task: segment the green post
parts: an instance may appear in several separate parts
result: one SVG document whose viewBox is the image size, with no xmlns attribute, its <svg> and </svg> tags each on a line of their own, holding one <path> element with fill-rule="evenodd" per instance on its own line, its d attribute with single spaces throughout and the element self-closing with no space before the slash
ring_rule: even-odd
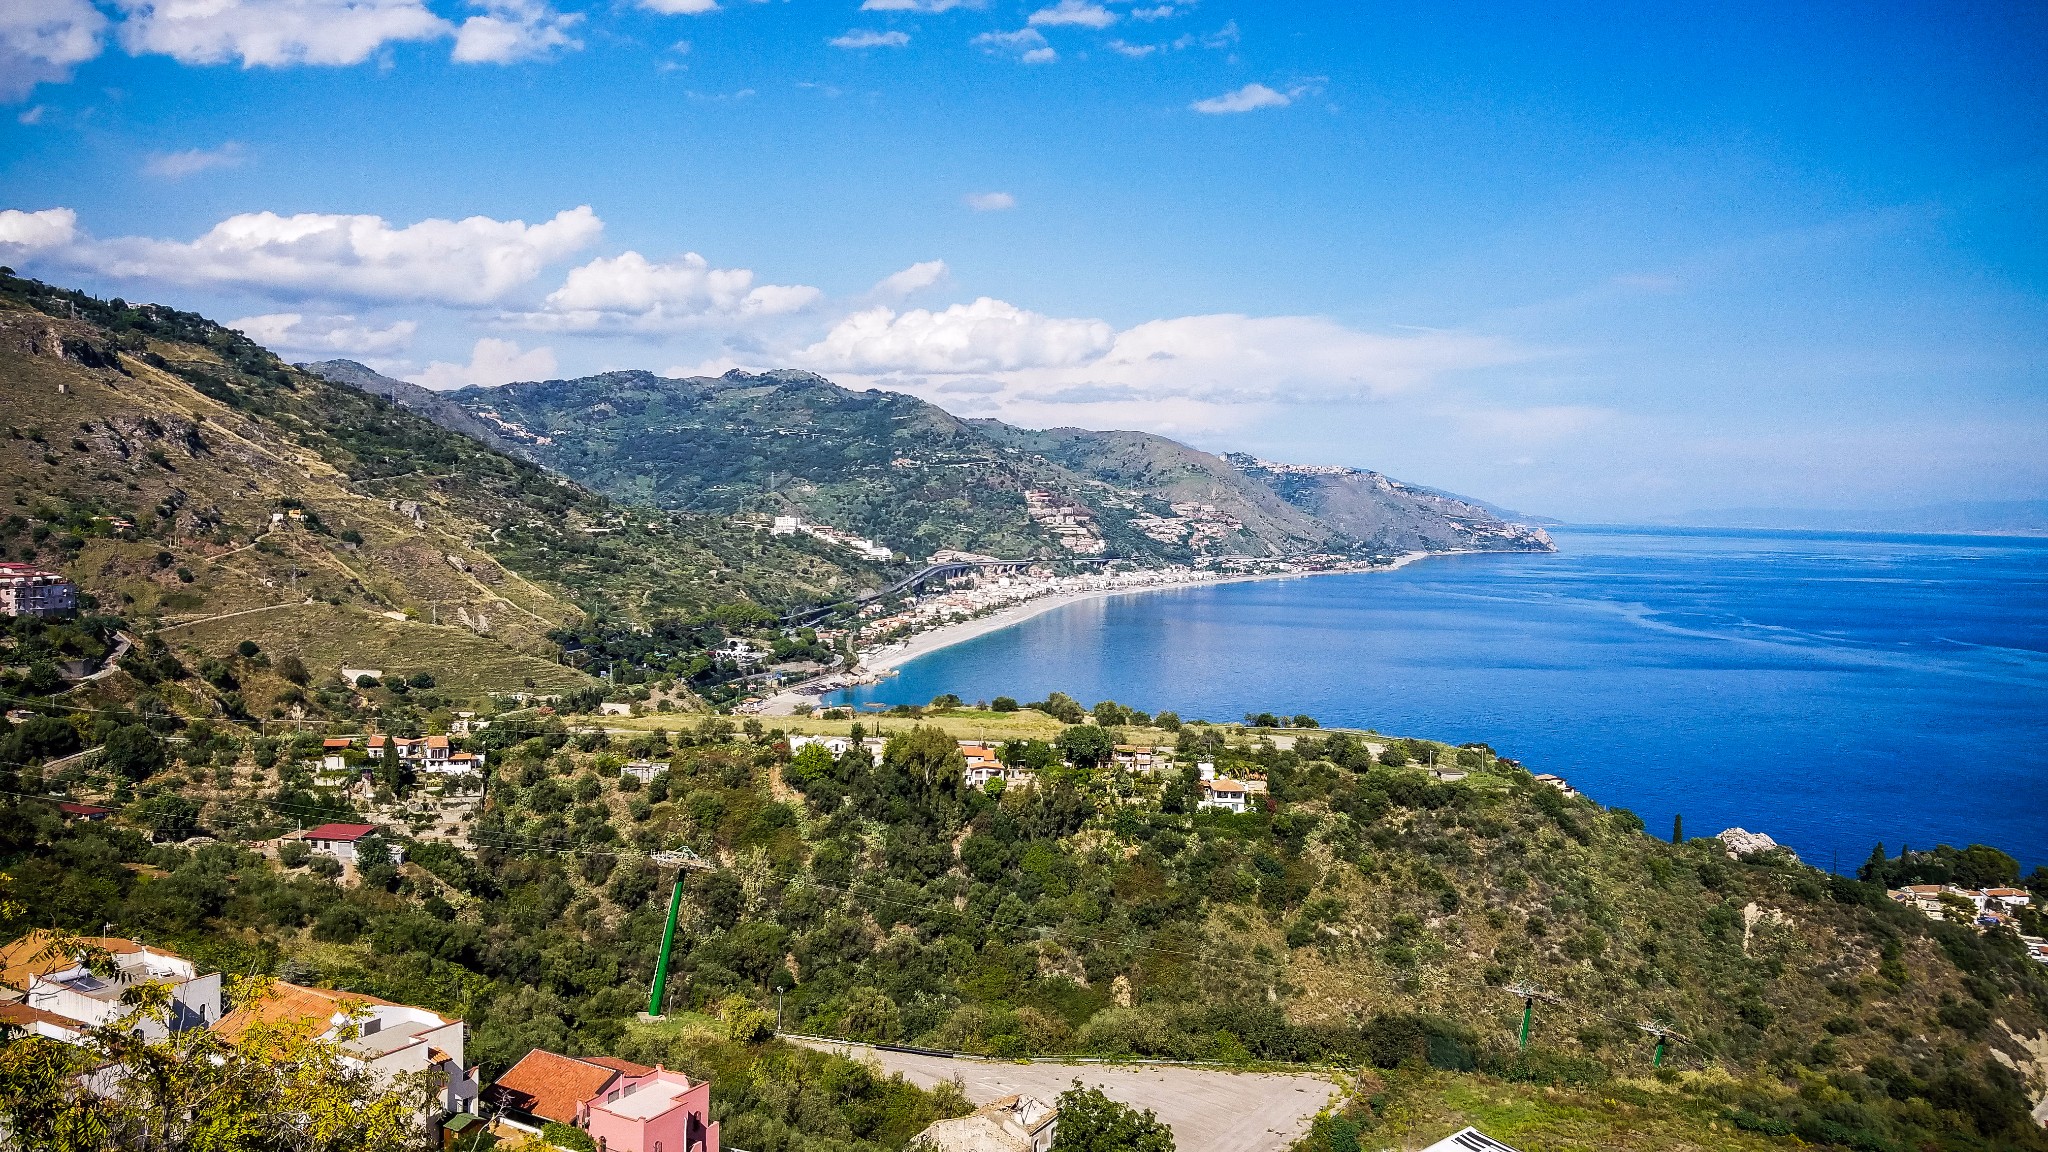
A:
<svg viewBox="0 0 2048 1152">
<path fill-rule="evenodd" d="M 683 876 L 679 870 L 674 882 L 665 929 L 659 954 L 648 1006 L 648 1016 L 660 1017 L 673 940 L 683 891 Z"/>
<path fill-rule="evenodd" d="M 1525 1051 L 1528 1043 L 1533 1007 L 1533 997 L 1525 999 L 1525 1007 L 1520 1034 L 1520 1048 Z"/>
<path fill-rule="evenodd" d="M 1661 1061 L 1664 1049 L 1664 1038 L 1660 1035 L 1657 1040 L 1653 1055 L 1653 1069 L 1661 1068 Z"/>
</svg>

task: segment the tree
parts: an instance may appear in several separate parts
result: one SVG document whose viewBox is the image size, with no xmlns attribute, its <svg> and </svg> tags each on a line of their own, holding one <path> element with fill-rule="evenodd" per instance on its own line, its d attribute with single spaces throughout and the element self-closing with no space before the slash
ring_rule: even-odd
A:
<svg viewBox="0 0 2048 1152">
<path fill-rule="evenodd" d="M 1293 717 L 1291 722 L 1293 727 L 1314 729 L 1319 727 L 1319 722 L 1314 718 L 1305 714 L 1298 714 Z"/>
<path fill-rule="evenodd" d="M 850 1039 L 885 1042 L 896 1039 L 901 1034 L 901 1019 L 897 1005 L 884 993 L 872 987 L 862 986 L 851 990 L 847 995 L 843 1026 Z"/>
<path fill-rule="evenodd" d="M 148 800 L 142 807 L 142 813 L 151 829 L 153 839 L 159 843 L 177 843 L 189 838 L 195 834 L 200 810 L 197 804 L 179 795 L 166 793 Z"/>
<path fill-rule="evenodd" d="M 1085 1087 L 1077 1079 L 1071 1088 L 1059 1095 L 1057 1132 L 1050 1152 L 1173 1152 L 1175 1145 L 1171 1131 L 1149 1108 L 1142 1112 L 1110 1099 L 1098 1089 Z"/>
<path fill-rule="evenodd" d="M 815 788 L 818 783 L 832 779 L 834 770 L 834 762 L 830 753 L 823 745 L 814 743 L 803 747 L 792 760 L 785 776 L 788 781 L 800 790 L 808 792 Z"/>
<path fill-rule="evenodd" d="M 1974 844 L 1956 854 L 1954 865 L 1955 882 L 1960 886 L 1973 889 L 2014 885 L 2019 877 L 2019 865 L 2016 859 L 2000 850 L 1986 845 Z"/>
<path fill-rule="evenodd" d="M 275 669 L 285 680 L 302 687 L 309 681 L 309 674 L 302 660 L 295 654 L 287 654 L 275 662 Z"/>
<path fill-rule="evenodd" d="M 1063 729 L 1058 738 L 1058 747 L 1070 762 L 1081 767 L 1095 767 L 1109 760 L 1114 751 L 1115 741 L 1108 731 L 1098 726 L 1075 725 Z"/>
<path fill-rule="evenodd" d="M 107 738 L 103 746 L 104 763 L 113 771 L 131 781 L 143 781 L 165 767 L 167 758 L 163 743 L 146 725 L 132 724 L 115 729 Z"/>
<path fill-rule="evenodd" d="M 991 702 L 990 707 L 992 711 L 1000 713 L 1014 712 L 1019 710 L 1019 705 L 1016 699 L 1006 696 L 997 696 Z"/>
<path fill-rule="evenodd" d="M 1675 845 L 1684 844 L 1682 814 L 1675 814 L 1671 839 L 1671 843 Z"/>
<path fill-rule="evenodd" d="M 258 1022 L 232 1040 L 216 1029 L 193 1028 L 148 1041 L 134 1030 L 143 1020 L 167 1021 L 172 1008 L 169 985 L 149 981 L 124 992 L 125 1015 L 86 1032 L 76 1046 L 31 1036 L 0 1046 L 0 1125 L 9 1131 L 10 1146 L 26 1152 L 94 1152 L 144 1148 L 157 1152 L 344 1152 L 358 1148 L 419 1146 L 434 1089 L 432 1072 L 386 1078 L 347 1056 L 336 1042 L 321 1039 L 327 1021 Z M 267 991 L 267 979 L 236 983 L 233 998 L 244 1002 Z"/>
</svg>

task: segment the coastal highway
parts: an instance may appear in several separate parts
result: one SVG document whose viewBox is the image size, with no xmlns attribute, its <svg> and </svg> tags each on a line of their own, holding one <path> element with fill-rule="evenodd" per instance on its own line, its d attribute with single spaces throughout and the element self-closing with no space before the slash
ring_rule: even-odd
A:
<svg viewBox="0 0 2048 1152">
<path fill-rule="evenodd" d="M 1279 1152 L 1293 1144 L 1339 1089 L 1335 1082 L 1309 1074 L 1242 1073 L 1180 1066 L 1022 1063 L 877 1050 L 864 1045 L 784 1037 L 790 1041 L 868 1061 L 926 1089 L 958 1076 L 969 1099 L 979 1105 L 1013 1094 L 1026 1093 L 1050 1103 L 1076 1079 L 1125 1104 L 1154 1111 L 1172 1129 L 1178 1152 Z"/>
</svg>

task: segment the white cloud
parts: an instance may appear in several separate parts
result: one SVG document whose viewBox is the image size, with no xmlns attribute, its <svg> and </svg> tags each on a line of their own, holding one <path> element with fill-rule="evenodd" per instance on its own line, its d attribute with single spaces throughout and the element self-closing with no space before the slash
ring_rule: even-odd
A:
<svg viewBox="0 0 2048 1152">
<path fill-rule="evenodd" d="M 665 15 L 696 15 L 719 11 L 720 7 L 716 0 L 640 0 L 640 7 Z"/>
<path fill-rule="evenodd" d="M 1162 4 L 1152 7 L 1136 7 L 1131 10 L 1130 15 L 1135 20 L 1151 22 L 1170 18 L 1176 14 L 1176 10 L 1172 5 Z"/>
<path fill-rule="evenodd" d="M 583 330 L 609 326 L 655 329 L 689 325 L 707 320 L 765 317 L 798 311 L 813 304 L 822 294 L 814 287 L 799 285 L 755 285 L 752 270 L 712 268 L 700 254 L 688 253 L 672 263 L 654 263 L 633 250 L 616 257 L 602 257 L 571 270 L 561 286 L 546 298 L 542 312 L 517 316 L 518 321 L 541 328 Z"/>
<path fill-rule="evenodd" d="M 1199 47 L 1214 50 L 1226 49 L 1237 43 L 1240 38 L 1239 28 L 1233 18 L 1214 33 L 1198 35 L 1191 33 L 1179 37 L 1172 43 L 1172 47 L 1177 50 Z"/>
<path fill-rule="evenodd" d="M 1026 21 L 1033 26 L 1080 26 L 1098 29 L 1105 28 L 1119 20 L 1117 14 L 1090 0 L 1060 0 L 1056 4 L 1033 12 Z"/>
<path fill-rule="evenodd" d="M 0 249 L 11 249 L 24 255 L 62 249 L 72 244 L 77 234 L 75 212 L 67 208 L 55 208 L 33 212 L 9 209 L 0 212 Z"/>
<path fill-rule="evenodd" d="M 131 54 L 164 54 L 188 64 L 217 64 L 239 59 L 243 66 L 348 65 L 359 64 L 387 43 L 432 40 L 452 34 L 455 28 L 417 0 L 114 0 L 127 16 L 119 30 L 122 43 Z"/>
<path fill-rule="evenodd" d="M 18 123 L 32 126 L 40 123 L 46 114 L 47 110 L 46 106 L 38 104 L 23 111 L 16 118 Z"/>
<path fill-rule="evenodd" d="M 832 46 L 844 49 L 862 49 L 876 47 L 899 47 L 907 45 L 911 38 L 905 33 L 893 30 L 884 32 L 868 29 L 853 29 L 827 42 Z"/>
<path fill-rule="evenodd" d="M 1531 360 L 1536 353 L 1496 338 L 1461 332 L 1421 331 L 1387 335 L 1363 332 L 1322 317 L 1217 315 L 1179 317 L 1143 323 L 1118 333 L 1100 321 L 1051 318 L 985 298 L 937 312 L 873 309 L 847 316 L 822 340 L 786 358 L 855 386 L 879 386 L 916 392 L 961 411 L 994 414 L 1038 428 L 1065 423 L 1187 432 L 1240 429 L 1261 412 L 1290 406 L 1369 402 L 1421 395 L 1445 375 Z M 1597 412 L 1558 408 L 1472 417 L 1487 433 L 1555 434 L 1599 420 Z"/>
<path fill-rule="evenodd" d="M 916 263 L 879 281 L 871 292 L 876 296 L 905 297 L 932 286 L 945 278 L 949 270 L 943 259 Z"/>
<path fill-rule="evenodd" d="M 1210 115 L 1241 113 L 1269 107 L 1283 107 L 1292 103 L 1292 97 L 1260 83 L 1250 83 L 1237 90 L 1217 97 L 1197 101 L 1190 105 L 1191 110 Z"/>
<path fill-rule="evenodd" d="M 1015 53 L 1024 63 L 1050 62 L 1057 59 L 1057 52 L 1049 46 L 1044 36 L 1034 28 L 1027 27 L 1016 31 L 1002 32 L 987 32 L 974 37 L 971 43 L 992 53 Z"/>
<path fill-rule="evenodd" d="M 102 50 L 102 37 L 108 24 L 106 17 L 87 0 L 0 0 L 0 100 L 21 99 L 39 82 L 68 80 L 72 66 L 96 58 Z"/>
<path fill-rule="evenodd" d="M 484 337 L 474 344 L 470 363 L 466 365 L 437 361 L 418 374 L 408 378 L 412 382 L 434 389 L 453 389 L 469 386 L 492 387 L 523 380 L 542 380 L 552 378 L 558 369 L 553 350 L 544 346 L 523 352 L 515 341 Z"/>
<path fill-rule="evenodd" d="M 797 362 L 826 369 L 866 373 L 913 372 L 936 373 L 986 372 L 1071 365 L 1094 359 L 1110 348 L 1115 334 L 1109 325 L 1099 320 L 1053 318 L 1018 308 L 1004 301 L 983 297 L 970 304 L 956 304 L 940 312 L 918 309 L 899 314 L 884 306 L 846 316 L 822 340 L 795 354 Z"/>
<path fill-rule="evenodd" d="M 451 58 L 458 63 L 509 63 L 550 58 L 557 49 L 580 49 L 583 43 L 572 36 L 570 30 L 585 18 L 579 13 L 564 14 L 537 0 L 471 0 L 472 6 L 485 10 L 483 15 L 469 17 L 459 28 Z"/>
<path fill-rule="evenodd" d="M 418 328 L 417 322 L 408 320 L 397 321 L 382 329 L 359 324 L 354 316 L 342 315 L 308 317 L 300 313 L 288 312 L 247 317 L 229 323 L 227 327 L 241 332 L 265 347 L 280 353 L 346 354 L 358 357 L 387 355 L 408 348 Z"/>
<path fill-rule="evenodd" d="M 864 0 L 860 7 L 864 11 L 898 11 L 932 13 L 941 13 L 955 9 L 978 9 L 985 6 L 986 0 Z"/>
<path fill-rule="evenodd" d="M 457 221 L 429 219 L 398 229 L 371 215 L 248 213 L 230 217 L 190 243 L 132 236 L 98 241 L 76 231 L 74 214 L 63 208 L 35 214 L 0 213 L 0 241 L 11 231 L 43 238 L 37 243 L 42 259 L 115 277 L 183 284 L 232 284 L 300 296 L 331 296 L 386 300 L 424 300 L 459 305 L 490 304 L 535 278 L 543 268 L 589 246 L 602 231 L 602 221 L 586 206 L 564 211 L 540 224 L 472 217 Z"/>
<path fill-rule="evenodd" d="M 1003 191 L 968 194 L 963 201 L 976 212 L 1002 211 L 1014 208 L 1018 202 L 1013 194 Z"/>
<path fill-rule="evenodd" d="M 144 165 L 144 171 L 148 174 L 174 180 L 218 168 L 238 167 L 244 160 L 244 147 L 237 142 L 230 141 L 212 149 L 195 148 L 177 152 L 153 154 Z"/>
<path fill-rule="evenodd" d="M 1158 45 L 1148 44 L 1132 44 L 1119 39 L 1114 39 L 1108 42 L 1107 46 L 1118 53 L 1134 58 L 1141 58 L 1149 55 L 1159 50 Z"/>
</svg>

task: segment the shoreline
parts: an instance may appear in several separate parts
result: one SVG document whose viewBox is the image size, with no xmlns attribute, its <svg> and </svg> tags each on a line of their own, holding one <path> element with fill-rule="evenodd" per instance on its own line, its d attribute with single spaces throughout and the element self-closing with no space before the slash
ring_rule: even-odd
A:
<svg viewBox="0 0 2048 1152">
<path fill-rule="evenodd" d="M 1255 573 L 1152 587 L 1091 589 L 1040 596 L 980 617 L 942 625 L 910 636 L 896 649 L 863 651 L 855 672 L 872 674 L 892 671 L 926 655 L 1015 626 L 1042 614 L 1090 600 L 1219 586 L 1237 583 L 1325 576 L 1391 572 L 1423 559 L 1438 556 L 1473 554 L 1478 550 L 1461 550 L 1449 552 L 1406 552 L 1384 567 L 1311 572 Z"/>
</svg>

